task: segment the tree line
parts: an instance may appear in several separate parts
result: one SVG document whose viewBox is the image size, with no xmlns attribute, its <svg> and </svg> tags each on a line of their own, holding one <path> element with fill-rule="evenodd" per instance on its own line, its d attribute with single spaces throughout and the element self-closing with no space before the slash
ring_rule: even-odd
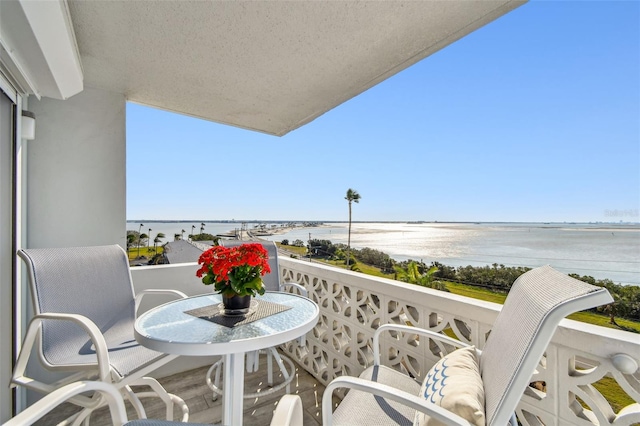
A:
<svg viewBox="0 0 640 426">
<path fill-rule="evenodd" d="M 437 262 L 427 264 L 421 261 L 410 260 L 404 261 L 396 261 L 387 254 L 381 251 L 369 248 L 355 249 L 343 244 L 334 244 L 329 240 L 313 239 L 307 245 L 308 255 L 313 258 L 342 261 L 352 270 L 358 270 L 358 262 L 379 268 L 384 274 L 393 274 L 394 279 L 446 291 L 446 282 L 452 282 L 482 287 L 497 292 L 508 293 L 515 280 L 521 275 L 531 269 L 526 267 L 512 267 L 497 263 L 480 267 L 470 266 L 453 267 Z M 588 275 L 568 274 L 572 277 L 596 286 L 607 288 L 614 299 L 613 304 L 591 309 L 593 311 L 609 315 L 611 324 L 616 324 L 615 317 L 624 318 L 640 322 L 640 286 L 627 286 L 615 283 L 609 279 L 597 279 Z M 288 240 L 283 240 L 282 245 L 289 245 Z M 296 245 L 302 246 L 302 241 L 295 241 Z"/>
</svg>

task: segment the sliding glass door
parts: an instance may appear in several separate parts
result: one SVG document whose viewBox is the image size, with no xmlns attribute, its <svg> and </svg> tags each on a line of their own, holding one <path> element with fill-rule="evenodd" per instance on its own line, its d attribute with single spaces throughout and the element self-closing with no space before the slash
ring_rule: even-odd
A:
<svg viewBox="0 0 640 426">
<path fill-rule="evenodd" d="M 15 297 L 14 293 L 15 271 L 14 241 L 15 225 L 14 215 L 15 198 L 14 194 L 15 180 L 15 140 L 16 104 L 0 87 L 0 424 L 12 416 L 13 395 L 8 386 L 12 372 L 13 352 L 15 346 L 14 329 Z"/>
</svg>

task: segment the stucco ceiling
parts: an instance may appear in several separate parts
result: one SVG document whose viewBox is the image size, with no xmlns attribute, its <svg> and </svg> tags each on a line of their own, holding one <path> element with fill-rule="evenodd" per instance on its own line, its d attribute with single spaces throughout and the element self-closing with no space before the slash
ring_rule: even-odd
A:
<svg viewBox="0 0 640 426">
<path fill-rule="evenodd" d="M 489 1 L 267 1 L 115 1 L 69 0 L 69 9 L 83 68 L 85 86 L 123 93 L 131 101 L 227 124 L 281 136 L 306 123 L 523 3 L 511 0 Z"/>
</svg>

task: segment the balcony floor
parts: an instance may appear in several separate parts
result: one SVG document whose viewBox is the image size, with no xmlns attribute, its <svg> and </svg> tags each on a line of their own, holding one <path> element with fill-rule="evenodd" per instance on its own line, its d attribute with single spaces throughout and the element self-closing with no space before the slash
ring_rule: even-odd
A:
<svg viewBox="0 0 640 426">
<path fill-rule="evenodd" d="M 208 367 L 202 367 L 160 379 L 159 381 L 167 391 L 184 399 L 190 410 L 189 422 L 219 424 L 222 420 L 222 412 L 221 399 L 213 400 L 211 391 L 206 384 L 205 377 Z M 312 426 L 321 425 L 321 407 L 322 395 L 325 388 L 312 376 L 294 362 L 296 369 L 296 375 L 291 383 L 291 393 L 300 395 L 304 409 L 304 425 Z M 264 426 L 270 423 L 274 409 L 281 396 L 285 394 L 285 388 L 268 396 L 244 401 L 244 426 Z M 256 392 L 260 389 L 264 389 L 266 381 L 266 356 L 261 356 L 261 365 L 258 373 L 245 374 L 245 391 Z M 41 426 L 56 424 L 75 412 L 77 408 L 70 404 L 63 404 L 36 424 Z M 164 405 L 154 398 L 143 400 L 149 418 L 164 418 Z M 108 410 L 100 409 L 91 416 L 91 425 L 98 426 L 108 426 L 112 424 Z M 128 418 L 133 419 L 135 415 L 131 406 L 127 403 Z M 179 410 L 174 410 L 177 417 Z M 282 378 L 278 376 L 276 383 Z"/>
</svg>

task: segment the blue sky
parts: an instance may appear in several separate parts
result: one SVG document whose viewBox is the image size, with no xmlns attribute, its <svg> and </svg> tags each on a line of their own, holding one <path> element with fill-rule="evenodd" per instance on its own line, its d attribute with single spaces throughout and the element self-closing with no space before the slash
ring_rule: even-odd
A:
<svg viewBox="0 0 640 426">
<path fill-rule="evenodd" d="M 496 221 L 553 222 L 640 221 L 640 1 L 551 2 L 534 0 L 471 34 L 285 136 L 275 137 L 128 103 L 127 107 L 127 218 L 131 220 L 347 220 L 346 189 L 355 188 L 363 198 L 353 208 L 353 220 Z"/>
</svg>

